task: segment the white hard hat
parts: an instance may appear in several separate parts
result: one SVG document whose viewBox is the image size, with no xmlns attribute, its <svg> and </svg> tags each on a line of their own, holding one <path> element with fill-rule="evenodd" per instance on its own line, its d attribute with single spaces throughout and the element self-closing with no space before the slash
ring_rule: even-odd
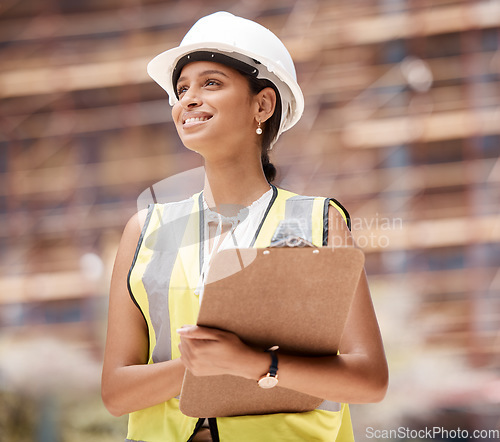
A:
<svg viewBox="0 0 500 442">
<path fill-rule="evenodd" d="M 304 107 L 304 100 L 302 92 L 297 82 L 295 68 L 290 54 L 279 38 L 269 30 L 257 23 L 226 12 L 218 12 L 202 18 L 195 23 L 185 36 L 178 47 L 163 52 L 150 61 L 147 68 L 149 75 L 168 93 L 170 104 L 174 105 L 178 100 L 175 88 L 182 67 L 191 61 L 200 60 L 211 60 L 231 65 L 261 79 L 268 79 L 276 86 L 280 94 L 282 103 L 282 113 L 280 127 L 274 142 L 282 132 L 292 127 L 301 117 Z"/>
</svg>

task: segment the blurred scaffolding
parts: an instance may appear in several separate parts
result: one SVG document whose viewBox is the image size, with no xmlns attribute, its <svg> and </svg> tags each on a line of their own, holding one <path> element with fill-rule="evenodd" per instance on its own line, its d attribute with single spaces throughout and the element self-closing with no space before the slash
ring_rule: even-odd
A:
<svg viewBox="0 0 500 442">
<path fill-rule="evenodd" d="M 258 21 L 278 34 L 292 53 L 306 100 L 306 111 L 300 123 L 279 141 L 272 158 L 279 168 L 278 185 L 297 192 L 336 197 L 347 207 L 353 219 L 353 234 L 367 255 L 367 270 L 391 369 L 391 385 L 384 403 L 353 408 L 357 440 L 365 440 L 366 428 L 391 429 L 403 424 L 415 429 L 427 425 L 483 429 L 498 428 L 500 416 L 500 220 L 500 2 L 493 0 L 300 0 L 252 1 L 66 0 L 30 1 L 6 0 L 0 6 L 0 405 L 0 435 L 12 435 L 5 440 L 123 440 L 123 421 L 109 417 L 100 405 L 98 389 L 104 338 L 108 285 L 114 256 L 123 226 L 136 209 L 137 196 L 155 182 L 201 165 L 201 159 L 183 148 L 173 128 L 166 94 L 146 75 L 146 63 L 159 52 L 176 45 L 198 17 L 223 9 Z M 27 402 L 35 412 L 26 412 Z"/>
</svg>

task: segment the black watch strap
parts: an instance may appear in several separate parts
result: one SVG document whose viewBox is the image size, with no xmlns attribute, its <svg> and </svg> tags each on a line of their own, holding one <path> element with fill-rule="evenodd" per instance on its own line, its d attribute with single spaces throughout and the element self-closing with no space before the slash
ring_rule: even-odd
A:
<svg viewBox="0 0 500 442">
<path fill-rule="evenodd" d="M 274 350 L 269 349 L 265 351 L 270 354 L 271 358 L 271 364 L 269 370 L 269 374 L 272 378 L 277 376 L 278 366 L 278 357 L 275 350 Z"/>
</svg>

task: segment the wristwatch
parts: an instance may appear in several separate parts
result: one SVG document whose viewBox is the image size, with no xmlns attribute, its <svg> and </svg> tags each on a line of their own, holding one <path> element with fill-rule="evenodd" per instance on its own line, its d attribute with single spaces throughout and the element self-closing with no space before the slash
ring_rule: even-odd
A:
<svg viewBox="0 0 500 442">
<path fill-rule="evenodd" d="M 267 389 L 275 387 L 278 383 L 278 373 L 277 375 L 278 367 L 278 358 L 275 350 L 271 348 L 265 351 L 270 353 L 271 359 L 271 364 L 268 373 L 262 376 L 258 381 L 258 385 L 262 388 Z"/>
</svg>

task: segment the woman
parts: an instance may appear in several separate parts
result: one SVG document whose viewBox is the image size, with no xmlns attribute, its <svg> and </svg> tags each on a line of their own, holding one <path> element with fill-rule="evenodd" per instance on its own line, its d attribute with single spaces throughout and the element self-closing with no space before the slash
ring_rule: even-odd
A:
<svg viewBox="0 0 500 442">
<path fill-rule="evenodd" d="M 102 397 L 107 408 L 114 416 L 130 413 L 128 440 L 149 442 L 201 440 L 242 441 L 312 441 L 353 440 L 348 404 L 380 401 L 386 393 L 388 374 L 382 343 L 365 276 L 358 285 L 341 342 L 339 355 L 311 358 L 280 354 L 278 366 L 274 355 L 248 347 L 235 334 L 186 324 L 195 324 L 205 278 L 213 253 L 229 247 L 265 247 L 269 245 L 280 222 L 292 212 L 304 221 L 302 235 L 316 246 L 350 243 L 347 212 L 334 199 L 303 197 L 272 186 L 275 170 L 269 162 L 268 151 L 281 133 L 294 125 L 301 116 L 303 100 L 289 53 L 276 36 L 256 23 L 222 12 L 202 18 L 194 25 L 178 47 L 162 53 L 149 64 L 148 73 L 169 93 L 173 120 L 183 144 L 203 156 L 206 176 L 203 192 L 179 203 L 157 204 L 133 217 L 126 226 L 118 251 L 111 284 L 108 332 L 102 380 Z M 196 375 L 230 374 L 258 381 L 266 375 L 274 378 L 278 369 L 280 386 L 343 404 L 337 407 L 330 402 L 319 409 L 304 413 L 282 413 L 267 415 L 229 417 L 205 420 L 186 417 L 179 411 L 178 398 L 186 368 Z"/>
</svg>

